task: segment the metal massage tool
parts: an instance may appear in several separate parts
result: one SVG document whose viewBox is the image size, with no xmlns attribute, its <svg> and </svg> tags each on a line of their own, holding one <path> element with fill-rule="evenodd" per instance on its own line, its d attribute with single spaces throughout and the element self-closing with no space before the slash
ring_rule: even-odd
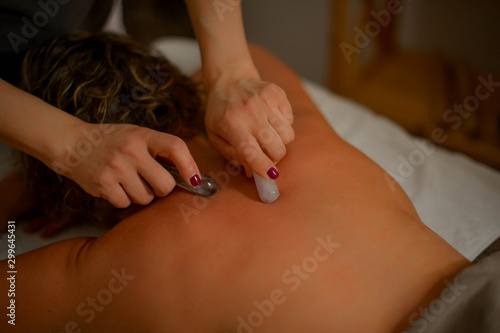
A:
<svg viewBox="0 0 500 333">
<path fill-rule="evenodd" d="M 217 186 L 214 180 L 208 176 L 201 173 L 201 184 L 194 187 L 187 184 L 183 179 L 179 171 L 175 166 L 160 162 L 161 165 L 172 175 L 176 182 L 177 186 L 194 194 L 205 197 L 209 197 L 215 193 L 217 189 Z"/>
</svg>

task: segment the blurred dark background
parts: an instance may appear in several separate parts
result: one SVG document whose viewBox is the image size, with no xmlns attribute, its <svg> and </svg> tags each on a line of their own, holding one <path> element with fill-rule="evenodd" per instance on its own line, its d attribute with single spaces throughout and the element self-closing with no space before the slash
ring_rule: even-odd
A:
<svg viewBox="0 0 500 333">
<path fill-rule="evenodd" d="M 183 0 L 172 0 L 168 1 L 154 0 L 123 0 L 123 8 L 124 22 L 128 33 L 143 43 L 147 44 L 156 38 L 163 36 L 179 36 L 194 37 L 187 10 Z"/>
<path fill-rule="evenodd" d="M 322 84 L 328 84 L 331 26 L 331 0 L 324 0 L 305 1 L 301 0 L 277 0 L 267 1 L 243 0 L 242 3 L 245 28 L 248 41 L 261 45 L 270 50 L 302 76 Z M 185 5 L 183 0 L 124 0 L 124 21 L 128 32 L 138 40 L 147 43 L 158 37 L 169 35 L 194 37 Z"/>
</svg>

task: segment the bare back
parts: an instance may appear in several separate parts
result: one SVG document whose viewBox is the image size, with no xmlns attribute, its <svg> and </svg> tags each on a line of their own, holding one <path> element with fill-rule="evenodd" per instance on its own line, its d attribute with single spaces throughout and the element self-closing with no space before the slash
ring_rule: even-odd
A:
<svg viewBox="0 0 500 333">
<path fill-rule="evenodd" d="M 253 50 L 253 57 L 264 79 L 278 84 L 285 90 L 294 110 L 296 139 L 287 148 L 287 155 L 279 164 L 280 176 L 277 183 L 282 196 L 273 204 L 265 204 L 259 201 L 254 182 L 237 173 L 199 136 L 187 142 L 201 170 L 215 178 L 220 188 L 215 196 L 205 199 L 177 190 L 121 222 L 102 237 L 73 246 L 78 253 L 65 258 L 66 290 L 72 290 L 72 296 L 61 297 L 68 310 L 60 310 L 60 317 L 73 319 L 92 332 L 111 330 L 134 332 L 137 326 L 148 332 L 251 332 L 366 332 L 385 332 L 403 330 L 407 325 L 409 315 L 421 306 L 425 306 L 468 261 L 422 223 L 404 192 L 372 161 L 338 137 L 324 120 L 303 89 L 295 75 L 263 50 Z M 122 293 L 88 324 L 72 312 L 87 295 L 96 294 L 109 279 L 109 271 L 123 267 L 134 278 Z M 39 258 L 35 250 L 23 259 L 34 266 Z"/>
</svg>

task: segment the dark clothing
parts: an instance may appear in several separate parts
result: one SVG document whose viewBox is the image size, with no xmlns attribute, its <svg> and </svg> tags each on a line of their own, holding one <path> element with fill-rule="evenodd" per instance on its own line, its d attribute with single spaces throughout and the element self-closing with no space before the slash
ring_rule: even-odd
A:
<svg viewBox="0 0 500 333">
<path fill-rule="evenodd" d="M 17 85 L 20 79 L 20 68 L 24 55 L 30 48 L 47 43 L 60 36 L 76 30 L 97 31 L 101 29 L 106 21 L 112 6 L 113 0 L 0 0 L 0 77 L 12 84 Z"/>
</svg>

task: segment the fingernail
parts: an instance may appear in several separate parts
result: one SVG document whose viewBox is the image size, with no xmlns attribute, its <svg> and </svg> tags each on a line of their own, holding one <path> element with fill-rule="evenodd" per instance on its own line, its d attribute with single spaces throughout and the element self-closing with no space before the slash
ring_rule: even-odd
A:
<svg viewBox="0 0 500 333">
<path fill-rule="evenodd" d="M 192 186 L 199 186 L 201 184 L 201 180 L 199 176 L 197 174 L 193 175 L 190 179 L 190 182 Z"/>
<path fill-rule="evenodd" d="M 279 174 L 279 172 L 273 167 L 272 167 L 268 169 L 267 174 L 270 178 L 274 180 L 274 179 L 278 178 Z"/>
</svg>

